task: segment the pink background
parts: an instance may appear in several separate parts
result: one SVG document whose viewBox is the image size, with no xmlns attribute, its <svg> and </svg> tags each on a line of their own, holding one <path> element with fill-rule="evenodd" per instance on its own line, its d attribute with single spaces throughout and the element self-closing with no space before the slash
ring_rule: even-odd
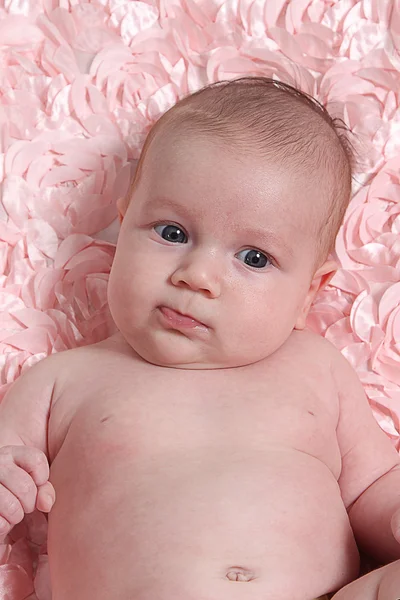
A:
<svg viewBox="0 0 400 600">
<path fill-rule="evenodd" d="M 88 3 L 77 0 L 0 0 L 0 397 L 22 372 L 49 354 L 102 339 L 113 331 L 106 305 L 106 287 L 118 230 L 115 202 L 125 191 L 145 136 L 154 120 L 179 98 L 209 82 L 248 74 L 272 76 L 301 88 L 323 102 L 334 115 L 342 117 L 356 135 L 359 158 L 352 200 L 337 242 L 336 254 L 343 266 L 316 302 L 309 325 L 333 342 L 356 368 L 379 424 L 400 450 L 400 188 L 399 184 L 400 148 L 400 0 L 291 0 L 100 0 Z M 36 512 L 25 519 L 0 546 L 0 600 L 50 600 L 46 548 L 46 518 Z"/>
</svg>

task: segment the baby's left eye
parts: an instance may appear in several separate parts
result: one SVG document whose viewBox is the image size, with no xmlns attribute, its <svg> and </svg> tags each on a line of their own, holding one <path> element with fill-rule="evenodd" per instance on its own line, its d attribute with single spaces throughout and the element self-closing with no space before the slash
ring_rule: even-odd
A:
<svg viewBox="0 0 400 600">
<path fill-rule="evenodd" d="M 157 225 L 153 228 L 161 237 L 167 241 L 175 243 L 187 243 L 187 236 L 183 229 L 177 225 L 171 224 L 160 224 L 162 225 Z"/>
<path fill-rule="evenodd" d="M 258 250 L 252 249 L 246 249 L 239 252 L 236 256 L 246 264 L 252 267 L 257 268 L 262 268 L 266 266 L 270 261 L 268 257 L 264 254 Z"/>
</svg>

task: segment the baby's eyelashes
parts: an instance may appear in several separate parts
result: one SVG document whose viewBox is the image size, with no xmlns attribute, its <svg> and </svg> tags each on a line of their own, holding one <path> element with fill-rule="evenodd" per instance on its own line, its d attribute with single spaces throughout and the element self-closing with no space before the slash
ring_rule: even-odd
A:
<svg viewBox="0 0 400 600">
<path fill-rule="evenodd" d="M 271 262 L 269 258 L 265 254 L 258 250 L 254 249 L 246 249 L 239 252 L 236 256 L 245 263 L 245 264 L 254 268 L 260 269 L 266 266 Z"/>
<path fill-rule="evenodd" d="M 165 240 L 174 243 L 187 243 L 188 239 L 187 235 L 181 227 L 177 225 L 171 224 L 162 224 L 154 226 L 154 230 L 155 230 L 157 234 Z"/>
</svg>

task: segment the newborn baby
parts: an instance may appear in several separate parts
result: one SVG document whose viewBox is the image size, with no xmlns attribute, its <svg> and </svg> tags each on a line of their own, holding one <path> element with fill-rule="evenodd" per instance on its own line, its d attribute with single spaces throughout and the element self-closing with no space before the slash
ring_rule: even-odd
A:
<svg viewBox="0 0 400 600">
<path fill-rule="evenodd" d="M 348 147 L 332 119 L 315 101 L 286 85 L 262 78 L 246 78 L 212 85 L 186 98 L 162 116 L 148 135 L 129 194 L 117 203 L 122 223 L 109 284 L 109 304 L 118 332 L 103 342 L 49 356 L 19 378 L 0 406 L 0 507 L 2 535 L 35 508 L 49 513 L 48 551 L 54 600 L 309 600 L 340 588 L 359 576 L 359 547 L 383 562 L 400 558 L 400 461 L 397 453 L 375 421 L 358 378 L 342 354 L 327 341 L 306 329 L 306 318 L 315 295 L 329 282 L 337 267 L 329 256 L 350 197 L 351 175 Z"/>
</svg>

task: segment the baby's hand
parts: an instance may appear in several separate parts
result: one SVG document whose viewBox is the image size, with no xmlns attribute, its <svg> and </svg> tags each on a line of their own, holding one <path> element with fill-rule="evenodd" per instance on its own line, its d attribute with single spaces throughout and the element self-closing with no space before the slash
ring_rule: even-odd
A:
<svg viewBox="0 0 400 600">
<path fill-rule="evenodd" d="M 0 447 L 0 536 L 6 536 L 12 528 L 23 519 L 25 513 L 32 513 L 36 508 L 43 512 L 50 512 L 55 500 L 55 489 L 48 480 L 49 476 L 49 467 L 46 455 L 41 451 L 33 447 L 15 445 Z"/>
</svg>

